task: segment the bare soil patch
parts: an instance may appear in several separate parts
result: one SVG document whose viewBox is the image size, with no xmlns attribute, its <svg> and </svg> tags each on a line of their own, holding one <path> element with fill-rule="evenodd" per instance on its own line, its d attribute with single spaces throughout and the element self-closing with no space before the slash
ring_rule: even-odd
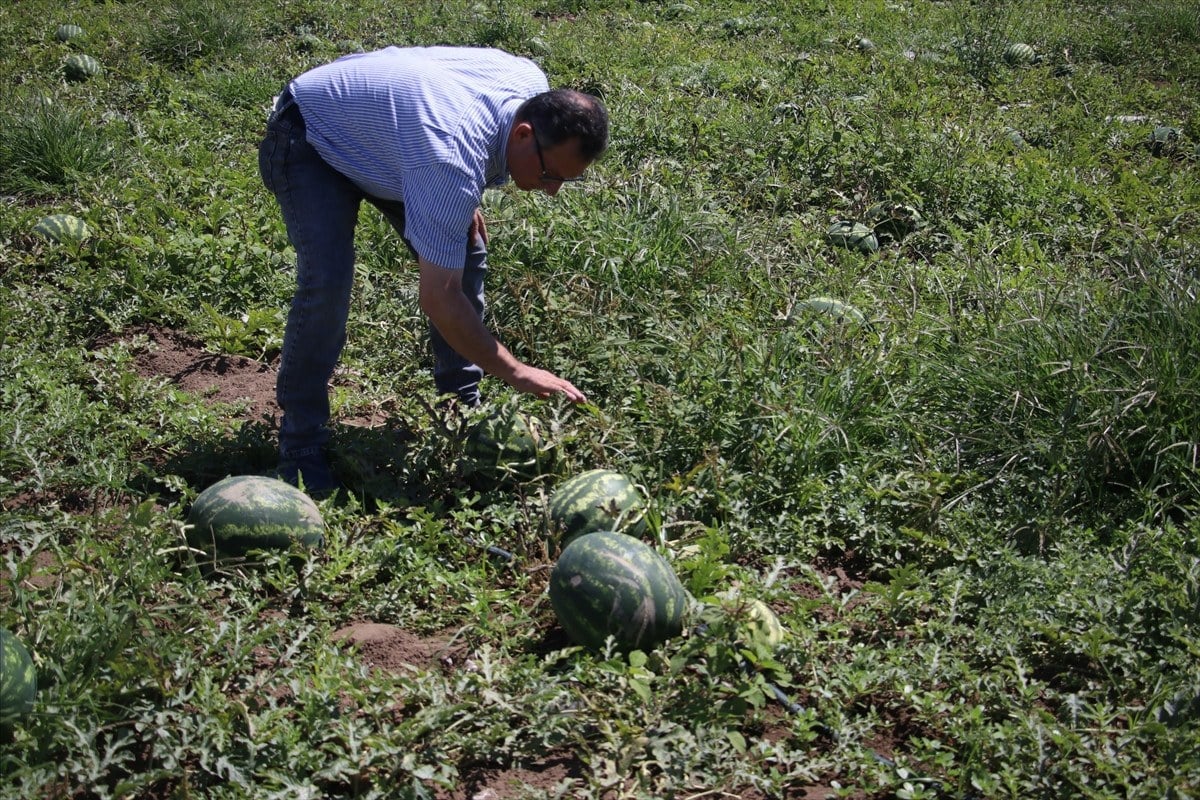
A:
<svg viewBox="0 0 1200 800">
<path fill-rule="evenodd" d="M 413 669 L 453 668 L 463 660 L 463 647 L 454 643 L 450 636 L 420 636 L 393 625 L 364 621 L 349 624 L 331 634 L 334 641 L 353 648 L 364 663 L 375 669 L 397 672 Z"/>
<path fill-rule="evenodd" d="M 114 337 L 107 337 L 96 344 L 100 346 L 116 341 L 132 342 L 144 337 L 148 344 L 137 349 L 133 356 L 137 373 L 144 378 L 166 378 L 179 389 L 215 402 L 245 407 L 243 418 L 256 421 L 267 419 L 274 422 L 282 412 L 275 400 L 275 387 L 277 364 L 264 362 L 243 356 L 214 353 L 206 349 L 203 342 L 182 332 L 160 326 L 147 325 L 129 329 Z"/>
</svg>

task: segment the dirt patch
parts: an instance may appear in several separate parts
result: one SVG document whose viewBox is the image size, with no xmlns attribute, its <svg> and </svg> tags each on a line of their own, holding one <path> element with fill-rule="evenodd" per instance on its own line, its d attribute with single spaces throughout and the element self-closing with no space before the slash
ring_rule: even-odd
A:
<svg viewBox="0 0 1200 800">
<path fill-rule="evenodd" d="M 331 637 L 334 641 L 355 649 L 360 659 L 372 668 L 394 672 L 407 671 L 413 669 L 451 669 L 464 660 L 463 649 L 448 636 L 423 637 L 392 625 L 364 621 L 352 623 L 334 632 Z"/>
<path fill-rule="evenodd" d="M 133 351 L 136 373 L 145 378 L 164 377 L 181 390 L 215 402 L 242 406 L 246 409 L 242 415 L 247 420 L 276 420 L 281 412 L 275 398 L 276 365 L 241 356 L 209 352 L 202 342 L 184 333 L 160 326 L 139 326 L 99 341 L 96 346 L 101 347 L 116 341 L 140 344 Z"/>
<path fill-rule="evenodd" d="M 464 770 L 460 783 L 454 790 L 438 792 L 435 796 L 439 800 L 512 800 L 537 792 L 552 792 L 567 789 L 571 783 L 584 781 L 588 769 L 577 756 L 568 752 L 549 754 L 528 763 L 506 768 L 480 766 Z"/>
</svg>

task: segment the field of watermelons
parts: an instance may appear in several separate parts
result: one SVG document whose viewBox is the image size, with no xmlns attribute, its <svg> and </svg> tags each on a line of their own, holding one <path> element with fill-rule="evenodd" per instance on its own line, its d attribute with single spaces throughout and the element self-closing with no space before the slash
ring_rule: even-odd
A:
<svg viewBox="0 0 1200 800">
<path fill-rule="evenodd" d="M 837 0 L 780 3 L 523 0 L 15 1 L 0 15 L 0 798 L 821 798 L 1197 798 L 1200 788 L 1200 17 L 1193 2 Z M 294 508 L 283 533 L 215 522 L 252 495 L 259 477 L 276 466 L 274 380 L 295 261 L 275 201 L 258 178 L 257 149 L 272 96 L 294 75 L 346 53 L 391 45 L 491 45 L 533 58 L 556 84 L 600 95 L 611 113 L 611 147 L 586 178 L 551 197 L 503 188 L 489 193 L 489 325 L 518 357 L 563 375 L 589 395 L 587 405 L 537 400 L 485 379 L 485 406 L 466 414 L 438 404 L 412 257 L 380 213 L 362 208 L 348 344 L 333 384 L 331 461 L 347 492 Z"/>
</svg>

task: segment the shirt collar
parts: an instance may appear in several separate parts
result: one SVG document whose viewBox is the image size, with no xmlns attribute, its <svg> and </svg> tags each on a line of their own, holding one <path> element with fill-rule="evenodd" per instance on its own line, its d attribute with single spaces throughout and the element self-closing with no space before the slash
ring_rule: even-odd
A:
<svg viewBox="0 0 1200 800">
<path fill-rule="evenodd" d="M 499 140 L 492 149 L 486 166 L 485 181 L 485 188 L 500 186 L 508 182 L 510 178 L 507 165 L 507 147 L 510 137 L 511 130 L 515 123 L 516 111 L 524 100 L 517 98 L 506 103 L 501 114 L 501 124 L 499 128 Z"/>
</svg>

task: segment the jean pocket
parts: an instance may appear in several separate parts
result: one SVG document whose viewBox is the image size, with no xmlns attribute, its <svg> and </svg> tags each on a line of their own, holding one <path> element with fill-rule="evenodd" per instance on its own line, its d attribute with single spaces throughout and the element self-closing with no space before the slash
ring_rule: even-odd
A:
<svg viewBox="0 0 1200 800">
<path fill-rule="evenodd" d="M 286 140 L 287 134 L 281 134 L 269 129 L 259 147 L 259 172 L 264 184 L 270 191 L 275 192 L 276 180 L 276 156 L 281 147 L 286 147 L 286 142 L 280 142 L 281 138 Z"/>
</svg>

